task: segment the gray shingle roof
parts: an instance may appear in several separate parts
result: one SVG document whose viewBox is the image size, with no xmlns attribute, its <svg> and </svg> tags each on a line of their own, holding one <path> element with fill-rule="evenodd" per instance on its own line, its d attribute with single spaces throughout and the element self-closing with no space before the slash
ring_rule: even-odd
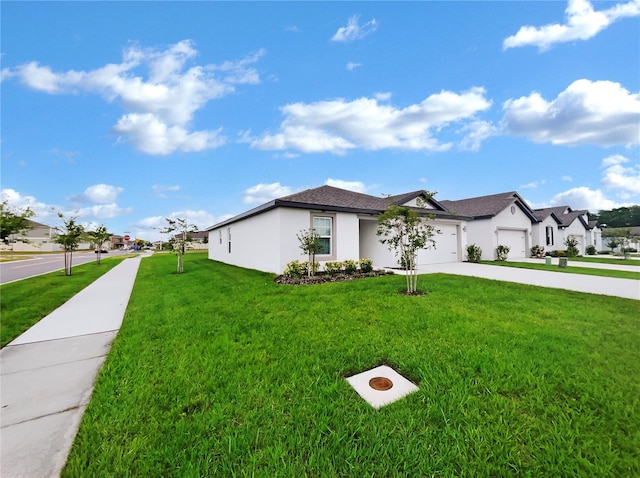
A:
<svg viewBox="0 0 640 478">
<path fill-rule="evenodd" d="M 306 190 L 276 199 L 207 229 L 210 230 L 230 224 L 277 207 L 286 207 L 310 209 L 314 210 L 350 212 L 364 214 L 380 214 L 391 204 L 402 205 L 424 194 L 422 190 L 391 196 L 389 198 L 373 196 L 326 185 L 320 187 Z M 442 217 L 453 217 L 442 204 L 434 199 L 430 199 L 429 202 L 432 208 L 425 212 Z M 461 219 L 466 219 L 457 215 L 455 217 Z"/>
<path fill-rule="evenodd" d="M 472 217 L 476 219 L 492 217 L 496 215 L 510 206 L 515 204 L 534 221 L 538 221 L 534 213 L 523 199 L 514 191 L 453 201 L 449 200 L 442 201 L 441 204 L 451 212 L 456 212 L 463 215 Z"/>
</svg>

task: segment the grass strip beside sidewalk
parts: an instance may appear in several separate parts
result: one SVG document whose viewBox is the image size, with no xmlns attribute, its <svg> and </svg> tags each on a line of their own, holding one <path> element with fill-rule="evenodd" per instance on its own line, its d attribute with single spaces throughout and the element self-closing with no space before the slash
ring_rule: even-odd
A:
<svg viewBox="0 0 640 478">
<path fill-rule="evenodd" d="M 636 272 L 607 269 L 593 268 L 581 266 L 572 267 L 569 260 L 567 268 L 561 268 L 557 265 L 547 265 L 543 263 L 538 264 L 529 262 L 501 261 L 480 261 L 481 264 L 505 267 L 510 267 L 526 269 L 575 274 L 591 275 L 596 276 L 616 278 L 640 280 L 640 273 Z"/>
<path fill-rule="evenodd" d="M 142 262 L 122 326 L 100 375 L 62 476 L 162 476 L 167 477 L 266 476 L 639 476 L 640 384 L 634 378 L 640 376 L 640 305 L 637 301 L 444 274 L 421 276 L 417 287 L 427 294 L 410 298 L 397 292 L 404 288 L 404 276 L 391 276 L 311 286 L 276 285 L 271 274 L 233 267 L 187 253 L 184 274 L 174 274 L 175 256 L 154 256 Z M 386 363 L 419 385 L 419 391 L 378 411 L 372 408 L 351 389 L 344 377 Z"/>
<path fill-rule="evenodd" d="M 0 323 L 0 347 L 3 347 L 97 279 L 120 263 L 126 257 L 102 258 L 100 265 L 92 262 L 72 267 L 72 276 L 66 276 L 63 270 L 54 272 L 23 280 L 0 285 L 0 312 L 2 319 Z"/>
</svg>

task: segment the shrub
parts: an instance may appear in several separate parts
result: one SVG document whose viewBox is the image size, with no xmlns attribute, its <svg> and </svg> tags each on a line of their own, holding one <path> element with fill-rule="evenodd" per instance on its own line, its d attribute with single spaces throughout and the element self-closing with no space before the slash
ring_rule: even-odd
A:
<svg viewBox="0 0 640 478">
<path fill-rule="evenodd" d="M 566 239 L 565 239 L 564 243 L 567 247 L 566 253 L 567 257 L 575 257 L 579 255 L 579 251 L 577 247 L 579 243 L 577 239 L 572 236 L 570 236 Z"/>
<path fill-rule="evenodd" d="M 324 270 L 329 274 L 333 275 L 338 273 L 342 270 L 343 266 L 343 263 L 339 261 L 327 261 L 324 266 Z"/>
<path fill-rule="evenodd" d="M 595 255 L 596 253 L 596 247 L 593 245 L 588 245 L 585 250 L 585 252 L 589 255 Z"/>
<path fill-rule="evenodd" d="M 506 261 L 510 250 L 509 246 L 503 245 L 499 245 L 496 249 L 496 254 L 498 262 L 499 261 Z"/>
<path fill-rule="evenodd" d="M 530 249 L 531 253 L 531 256 L 535 257 L 540 255 L 540 256 L 544 254 L 544 247 L 539 245 L 535 245 Z"/>
<path fill-rule="evenodd" d="M 565 250 L 553 250 L 555 251 L 551 251 L 549 255 L 553 257 L 564 257 L 567 255 Z"/>
<path fill-rule="evenodd" d="M 373 269 L 373 260 L 364 258 L 359 259 L 359 265 L 361 272 L 366 273 L 371 272 Z"/>
<path fill-rule="evenodd" d="M 482 254 L 482 249 L 478 246 L 474 244 L 471 244 L 466 247 L 468 261 L 471 262 L 477 263 L 481 260 Z"/>
<path fill-rule="evenodd" d="M 308 264 L 307 262 L 302 262 L 295 260 L 288 263 L 284 271 L 284 275 L 288 277 L 299 277 L 307 274 L 308 268 L 307 270 Z"/>
<path fill-rule="evenodd" d="M 343 263 L 345 272 L 348 274 L 354 274 L 357 270 L 357 262 L 354 260 L 345 260 Z"/>
</svg>

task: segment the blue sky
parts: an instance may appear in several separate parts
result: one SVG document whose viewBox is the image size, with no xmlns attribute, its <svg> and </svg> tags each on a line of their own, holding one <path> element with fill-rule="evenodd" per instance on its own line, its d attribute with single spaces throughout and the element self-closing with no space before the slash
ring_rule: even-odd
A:
<svg viewBox="0 0 640 478">
<path fill-rule="evenodd" d="M 640 203 L 640 1 L 598 2 L 576 0 L 531 2 L 7 2 L 1 4 L 2 118 L 2 197 L 16 207 L 32 207 L 39 222 L 58 225 L 55 209 L 89 226 L 105 224 L 111 232 L 155 240 L 167 217 L 184 217 L 201 229 L 277 197 L 328 184 L 374 195 L 396 194 L 423 189 L 437 192 L 436 199 L 459 199 L 516 190 L 534 207 L 565 205 L 595 211 Z"/>
</svg>

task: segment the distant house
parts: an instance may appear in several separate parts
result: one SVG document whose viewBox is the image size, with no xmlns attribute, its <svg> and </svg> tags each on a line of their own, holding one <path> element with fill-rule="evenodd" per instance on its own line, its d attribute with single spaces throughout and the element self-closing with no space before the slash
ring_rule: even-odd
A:
<svg viewBox="0 0 640 478">
<path fill-rule="evenodd" d="M 462 261 L 467 240 L 465 231 L 468 218 L 460 214 L 453 214 L 441 203 L 432 198 L 425 197 L 424 191 L 416 191 L 385 198 L 355 192 L 329 186 L 322 186 L 274 200 L 213 226 L 207 230 L 209 235 L 209 258 L 234 265 L 276 273 L 281 273 L 289 262 L 295 260 L 305 260 L 297 236 L 301 231 L 314 228 L 320 235 L 326 249 L 315 257 L 320 262 L 365 258 L 373 259 L 375 267 L 398 267 L 398 259 L 386 246 L 380 243 L 377 234 L 377 218 L 391 204 L 413 206 L 421 214 L 429 214 L 435 217 L 431 222 L 440 233 L 435 237 L 437 247 L 419 252 L 417 265 Z M 418 197 L 426 200 L 426 208 L 417 208 Z"/>
<path fill-rule="evenodd" d="M 190 247 L 194 249 L 207 249 L 208 246 L 209 232 L 205 230 L 205 231 L 188 232 L 187 235 L 191 242 Z M 173 238 L 178 239 L 182 239 L 182 233 L 174 234 Z"/>
<path fill-rule="evenodd" d="M 469 244 L 474 244 L 482 248 L 482 260 L 496 260 L 496 250 L 499 245 L 504 245 L 509 247 L 508 259 L 526 258 L 530 256 L 530 248 L 535 244 L 532 244 L 532 225 L 538 221 L 534 212 L 517 192 L 511 191 L 502 193 L 459 200 L 445 200 L 441 203 L 452 213 L 457 213 L 472 218 L 467 224 L 467 239 Z"/>
<path fill-rule="evenodd" d="M 567 205 L 534 210 L 539 223 L 534 226 L 534 235 L 537 244 L 545 247 L 545 251 L 563 250 L 567 248 L 565 242 L 570 236 L 579 241 L 577 247 L 580 254 L 586 254 L 586 246 L 593 245 L 598 250 L 602 250 L 602 232 L 596 221 L 588 221 L 588 210 L 574 210 Z"/>
<path fill-rule="evenodd" d="M 8 237 L 8 242 L 12 245 L 12 250 L 16 252 L 53 251 L 58 251 L 62 249 L 55 241 L 55 237 L 60 231 L 56 228 L 34 221 L 28 219 L 29 229 L 22 234 L 13 234 Z"/>
</svg>

